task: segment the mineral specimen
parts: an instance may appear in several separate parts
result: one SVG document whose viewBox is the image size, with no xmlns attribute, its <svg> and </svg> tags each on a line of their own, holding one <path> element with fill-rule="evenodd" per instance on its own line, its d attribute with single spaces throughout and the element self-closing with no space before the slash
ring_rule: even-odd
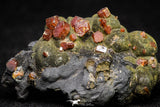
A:
<svg viewBox="0 0 160 107">
<path fill-rule="evenodd" d="M 72 103 L 72 105 L 79 105 L 86 106 L 99 104 L 102 105 L 113 101 L 117 103 L 124 104 L 131 102 L 133 98 L 144 97 L 151 95 L 151 91 L 158 81 L 158 77 L 160 73 L 160 67 L 155 55 L 157 51 L 157 45 L 154 39 L 148 34 L 143 31 L 138 31 L 128 32 L 126 28 L 122 26 L 116 16 L 112 15 L 106 6 L 91 17 L 83 18 L 78 16 L 65 18 L 56 15 L 46 19 L 46 24 L 44 32 L 41 38 L 37 41 L 31 42 L 28 46 L 30 50 L 23 50 L 16 55 L 7 62 L 5 71 L 2 78 L 2 83 L 8 87 L 12 84 L 16 90 L 19 98 L 26 98 L 29 92 L 28 87 L 33 87 L 46 92 L 48 88 L 54 91 L 60 90 L 64 93 L 68 94 L 68 101 Z"/>
</svg>

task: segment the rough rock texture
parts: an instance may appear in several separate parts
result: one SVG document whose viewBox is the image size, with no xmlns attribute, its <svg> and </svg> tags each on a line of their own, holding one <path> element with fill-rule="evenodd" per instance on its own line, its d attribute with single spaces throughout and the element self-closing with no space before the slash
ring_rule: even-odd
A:
<svg viewBox="0 0 160 107">
<path fill-rule="evenodd" d="M 155 56 L 157 49 L 157 45 L 154 39 L 148 34 L 143 31 L 135 31 L 128 33 L 126 28 L 122 26 L 116 16 L 112 15 L 106 6 L 91 17 L 83 18 L 77 16 L 65 18 L 57 16 L 53 16 L 46 19 L 46 24 L 44 32 L 42 36 L 38 41 L 34 41 L 29 44 L 27 52 L 24 50 L 20 52 L 14 57 L 9 60 L 6 65 L 6 70 L 3 75 L 1 82 L 6 86 L 10 86 L 15 87 L 19 98 L 26 98 L 29 92 L 28 87 L 33 87 L 45 92 L 49 89 L 53 89 L 53 91 L 62 91 L 63 93 L 68 95 L 68 100 L 74 105 L 79 105 L 88 106 L 97 104 L 102 105 L 113 101 L 121 104 L 125 104 L 131 102 L 133 98 L 150 96 L 151 91 L 157 82 L 160 71 L 159 65 Z"/>
</svg>

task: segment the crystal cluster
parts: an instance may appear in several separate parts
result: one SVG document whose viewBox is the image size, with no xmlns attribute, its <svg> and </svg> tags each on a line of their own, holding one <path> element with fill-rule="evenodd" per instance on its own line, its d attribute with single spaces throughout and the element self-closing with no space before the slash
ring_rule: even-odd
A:
<svg viewBox="0 0 160 107">
<path fill-rule="evenodd" d="M 150 35 L 143 31 L 138 31 L 128 32 L 126 28 L 120 24 L 117 16 L 112 15 L 107 7 L 104 7 L 91 17 L 83 18 L 78 16 L 65 18 L 56 15 L 46 19 L 46 23 L 43 35 L 38 41 L 31 42 L 28 46 L 30 50 L 23 50 L 9 60 L 6 64 L 6 70 L 3 75 L 2 82 L 5 86 L 14 86 L 17 92 L 18 98 L 26 98 L 29 92 L 28 87 L 33 87 L 46 92 L 48 88 L 54 91 L 61 91 L 64 93 L 68 94 L 68 100 L 74 105 L 81 105 L 85 106 L 96 105 L 103 105 L 109 102 L 115 102 L 121 104 L 125 104 L 131 102 L 133 98 L 145 97 L 150 95 L 153 88 L 156 85 L 160 71 L 159 65 L 155 55 L 157 51 L 157 45 L 154 39 Z"/>
</svg>

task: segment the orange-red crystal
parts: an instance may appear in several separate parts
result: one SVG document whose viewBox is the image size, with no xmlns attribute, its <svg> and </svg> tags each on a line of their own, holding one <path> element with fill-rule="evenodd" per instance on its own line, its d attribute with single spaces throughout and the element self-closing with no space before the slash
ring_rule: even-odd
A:
<svg viewBox="0 0 160 107">
<path fill-rule="evenodd" d="M 98 43 L 103 41 L 104 37 L 103 38 L 103 33 L 99 32 L 101 31 L 96 31 L 98 32 L 93 33 L 92 37 L 95 43 Z"/>
<path fill-rule="evenodd" d="M 83 37 L 90 29 L 89 21 L 80 17 L 76 16 L 72 19 L 71 24 L 71 25 L 76 33 L 79 35 L 77 36 Z"/>
<path fill-rule="evenodd" d="M 120 32 L 125 32 L 125 30 L 126 29 L 122 28 L 121 27 Z"/>
<path fill-rule="evenodd" d="M 16 69 L 18 62 L 17 63 L 16 59 L 13 58 L 9 60 L 6 64 L 7 69 L 10 71 L 14 71 Z"/>
<path fill-rule="evenodd" d="M 68 23 L 63 21 L 62 21 L 58 23 L 56 27 L 53 31 L 53 36 L 58 39 L 63 39 L 61 40 L 65 39 L 65 37 L 69 34 L 70 30 L 70 27 Z"/>
<path fill-rule="evenodd" d="M 139 34 L 144 38 L 147 38 L 147 36 L 145 32 L 144 31 Z"/>
<path fill-rule="evenodd" d="M 150 42 L 151 47 L 157 48 L 156 43 L 154 42 Z"/>
<path fill-rule="evenodd" d="M 139 65 L 143 66 L 148 65 L 148 60 L 147 59 L 143 59 L 141 58 L 137 60 L 137 65 Z"/>
<path fill-rule="evenodd" d="M 72 34 L 69 36 L 70 40 L 74 42 L 77 38 L 75 34 Z"/>
<path fill-rule="evenodd" d="M 50 29 L 52 30 L 55 29 L 55 28 L 59 22 L 58 16 L 53 16 L 46 19 L 46 26 Z"/>
<path fill-rule="evenodd" d="M 66 50 L 74 48 L 74 43 L 61 42 L 60 46 L 64 49 L 62 50 Z"/>
<path fill-rule="evenodd" d="M 111 14 L 108 8 L 106 7 L 104 8 L 103 8 L 97 12 L 98 16 L 102 18 L 106 18 L 110 16 Z"/>
<path fill-rule="evenodd" d="M 52 30 L 48 29 L 45 29 L 44 33 L 43 34 L 43 39 L 47 41 L 49 41 L 52 37 Z"/>
<path fill-rule="evenodd" d="M 103 18 L 99 19 L 100 23 L 104 30 L 107 34 L 110 34 L 112 29 L 111 28 L 110 26 L 106 24 L 108 22 L 104 19 Z"/>
</svg>

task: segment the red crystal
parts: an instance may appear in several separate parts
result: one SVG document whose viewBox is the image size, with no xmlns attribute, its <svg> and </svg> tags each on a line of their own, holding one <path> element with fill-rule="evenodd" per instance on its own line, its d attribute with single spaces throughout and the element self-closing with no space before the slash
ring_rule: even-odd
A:
<svg viewBox="0 0 160 107">
<path fill-rule="evenodd" d="M 103 41 L 104 37 L 103 38 L 103 33 L 99 32 L 101 31 L 96 31 L 98 32 L 93 33 L 92 37 L 95 43 L 98 43 Z"/>
<path fill-rule="evenodd" d="M 140 59 L 137 60 L 137 65 L 142 65 L 143 66 L 148 65 L 148 60 L 140 58 Z"/>
<path fill-rule="evenodd" d="M 67 42 L 63 42 L 59 45 L 64 49 L 62 50 L 67 50 L 68 48 Z"/>
<path fill-rule="evenodd" d="M 74 43 L 67 43 L 68 47 L 68 49 L 73 49 L 74 47 Z"/>
<path fill-rule="evenodd" d="M 150 42 L 151 47 L 157 48 L 156 44 L 154 43 L 156 42 Z"/>
<path fill-rule="evenodd" d="M 108 34 L 112 33 L 111 32 L 111 28 L 112 27 L 108 26 L 104 28 L 105 32 Z"/>
<path fill-rule="evenodd" d="M 110 16 L 111 14 L 108 8 L 106 7 L 104 8 L 103 8 L 97 12 L 98 16 L 102 18 L 106 18 Z"/>
<path fill-rule="evenodd" d="M 46 57 L 48 57 L 48 55 L 49 57 L 48 52 L 43 52 L 43 56 Z"/>
<path fill-rule="evenodd" d="M 55 38 L 62 39 L 62 40 L 66 38 L 65 37 L 69 34 L 70 30 L 70 25 L 66 22 L 62 21 L 58 23 L 56 27 L 53 31 L 53 35 Z"/>
<path fill-rule="evenodd" d="M 103 18 L 99 19 L 100 23 L 103 28 L 107 27 L 106 22 L 108 22 L 104 19 Z"/>
<path fill-rule="evenodd" d="M 10 71 L 14 71 L 16 69 L 18 62 L 17 63 L 16 59 L 13 58 L 9 60 L 6 64 L 7 69 Z"/>
<path fill-rule="evenodd" d="M 147 38 L 147 36 L 144 31 L 139 34 L 144 38 Z"/>
<path fill-rule="evenodd" d="M 43 39 L 47 41 L 49 41 L 52 37 L 52 30 L 48 29 L 45 29 L 44 33 L 43 34 Z"/>
<path fill-rule="evenodd" d="M 125 30 L 126 29 L 122 28 L 121 27 L 120 32 L 125 32 Z"/>
<path fill-rule="evenodd" d="M 55 29 L 56 26 L 59 22 L 58 16 L 53 16 L 46 19 L 46 26 L 50 29 L 52 30 Z"/>
<path fill-rule="evenodd" d="M 62 50 L 66 50 L 74 48 L 74 43 L 71 43 L 63 42 L 59 45 L 64 49 Z"/>
<path fill-rule="evenodd" d="M 106 20 L 102 18 L 100 19 L 99 20 L 101 25 L 106 33 L 109 34 L 111 33 L 111 27 L 108 25 L 106 25 Z"/>
<path fill-rule="evenodd" d="M 76 33 L 78 34 L 78 36 L 82 37 L 86 34 L 84 33 L 87 33 L 90 29 L 89 21 L 80 17 L 76 16 L 72 19 L 71 24 L 71 25 Z"/>
<path fill-rule="evenodd" d="M 71 34 L 69 37 L 71 41 L 75 41 L 77 37 L 76 36 L 75 34 Z"/>
<path fill-rule="evenodd" d="M 133 50 L 136 50 L 138 48 L 135 46 L 133 46 Z"/>
</svg>

